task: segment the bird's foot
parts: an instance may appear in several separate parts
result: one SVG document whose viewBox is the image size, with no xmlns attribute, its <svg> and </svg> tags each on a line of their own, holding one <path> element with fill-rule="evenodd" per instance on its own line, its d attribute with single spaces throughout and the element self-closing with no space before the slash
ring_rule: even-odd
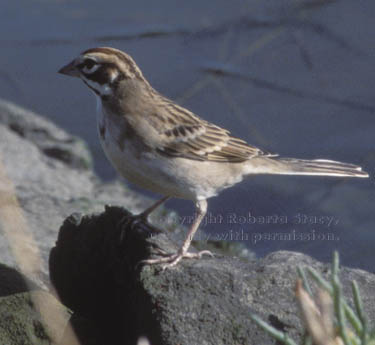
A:
<svg viewBox="0 0 375 345">
<path fill-rule="evenodd" d="M 206 250 L 201 251 L 197 253 L 184 252 L 180 250 L 178 252 L 174 253 L 168 253 L 161 249 L 157 249 L 157 254 L 163 256 L 162 258 L 154 259 L 149 259 L 143 260 L 142 259 L 141 264 L 146 264 L 150 265 L 157 264 L 161 264 L 161 267 L 163 271 L 172 267 L 176 266 L 179 261 L 184 258 L 193 259 L 199 259 L 204 255 L 208 255 L 212 257 L 214 257 L 214 256 L 210 251 Z"/>
</svg>

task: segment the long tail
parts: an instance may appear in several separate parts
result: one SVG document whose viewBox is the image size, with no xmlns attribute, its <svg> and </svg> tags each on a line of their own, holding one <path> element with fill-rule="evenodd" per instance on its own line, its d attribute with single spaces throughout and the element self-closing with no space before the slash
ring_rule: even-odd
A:
<svg viewBox="0 0 375 345">
<path fill-rule="evenodd" d="M 257 157 L 248 161 L 252 163 L 249 167 L 249 174 L 256 173 L 274 174 L 293 175 L 304 175 L 327 176 L 356 177 L 364 178 L 369 177 L 368 172 L 362 171 L 362 167 L 352 164 L 329 160 L 320 159 L 312 160 L 306 160 L 290 158 L 272 157 L 264 158 L 266 157 Z"/>
</svg>

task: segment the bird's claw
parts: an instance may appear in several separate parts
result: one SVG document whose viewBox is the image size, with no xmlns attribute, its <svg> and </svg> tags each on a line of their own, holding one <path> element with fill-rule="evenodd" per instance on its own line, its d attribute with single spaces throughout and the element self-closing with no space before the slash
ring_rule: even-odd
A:
<svg viewBox="0 0 375 345">
<path fill-rule="evenodd" d="M 149 264 L 147 265 L 161 264 L 162 271 L 176 266 L 179 261 L 184 258 L 193 259 L 200 259 L 204 255 L 208 255 L 214 257 L 213 253 L 207 250 L 204 250 L 197 253 L 184 252 L 180 251 L 172 254 L 168 253 L 161 249 L 157 248 L 156 250 L 158 255 L 164 256 L 165 257 L 154 259 L 150 259 L 142 260 L 139 264 Z"/>
</svg>

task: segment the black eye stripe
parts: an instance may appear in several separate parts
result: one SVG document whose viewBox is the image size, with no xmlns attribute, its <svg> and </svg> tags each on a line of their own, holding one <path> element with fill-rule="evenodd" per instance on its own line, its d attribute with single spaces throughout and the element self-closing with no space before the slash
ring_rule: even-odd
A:
<svg viewBox="0 0 375 345">
<path fill-rule="evenodd" d="M 85 76 L 86 78 L 98 83 L 102 85 L 109 82 L 109 76 L 107 72 L 102 68 L 100 68 L 93 73 L 88 73 L 82 72 Z"/>
<path fill-rule="evenodd" d="M 117 85 L 125 76 L 120 72 L 115 64 L 111 63 L 102 63 L 95 72 L 89 73 L 82 70 L 81 71 L 81 72 L 86 78 L 98 83 L 102 85 L 107 83 L 107 84 L 111 83 L 111 75 L 116 71 L 117 71 L 117 75 L 116 79 L 112 82 L 113 85 Z"/>
</svg>

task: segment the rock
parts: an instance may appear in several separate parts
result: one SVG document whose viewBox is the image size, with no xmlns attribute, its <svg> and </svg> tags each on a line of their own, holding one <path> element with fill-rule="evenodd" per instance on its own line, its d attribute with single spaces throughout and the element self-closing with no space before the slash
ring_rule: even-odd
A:
<svg viewBox="0 0 375 345">
<path fill-rule="evenodd" d="M 41 290 L 36 291 L 26 292 L 12 295 L 0 298 L 0 313 L 2 316 L 2 321 L 0 324 L 0 340 L 1 344 L 11 345 L 28 344 L 55 344 L 62 336 L 70 316 L 68 310 L 63 306 L 50 294 Z M 39 313 L 41 307 L 43 314 Z"/>
<path fill-rule="evenodd" d="M 0 313 L 1 317 L 0 328 L 0 344 L 13 345 L 26 344 L 57 344 L 52 341 L 61 339 L 70 316 L 68 310 L 57 301 L 55 297 L 43 290 L 16 270 L 7 266 L 0 264 Z"/>
<path fill-rule="evenodd" d="M 7 266 L 0 263 L 0 297 L 8 296 L 13 294 L 20 293 L 28 291 L 40 289 L 37 285 L 19 272 L 13 268 Z"/>
<path fill-rule="evenodd" d="M 57 237 L 57 230 L 67 216 L 74 212 L 89 212 L 102 211 L 105 204 L 109 202 L 125 206 L 135 212 L 144 209 L 148 200 L 128 190 L 119 181 L 107 184 L 100 182 L 91 169 L 91 156 L 84 143 L 36 114 L 8 102 L 0 100 L 0 200 L 2 204 L 0 222 L 0 261 L 6 264 L 20 267 L 25 273 L 25 267 L 29 266 L 26 271 L 39 285 L 48 284 L 48 271 L 47 266 L 48 254 Z"/>
<path fill-rule="evenodd" d="M 10 130 L 15 133 L 20 137 L 34 144 L 42 152 L 48 157 L 61 161 L 73 168 L 85 170 L 92 168 L 92 159 L 84 141 L 67 133 L 55 125 L 51 122 L 32 112 L 24 109 L 10 102 L 0 101 L 0 122 Z"/>
<path fill-rule="evenodd" d="M 52 249 L 50 257 L 50 277 L 63 303 L 74 311 L 76 315 L 93 320 L 101 331 L 102 341 L 108 344 L 116 344 L 118 339 L 135 343 L 137 333 L 132 315 L 127 313 L 132 309 L 132 302 L 121 298 L 133 290 L 136 283 L 136 264 L 149 255 L 149 249 L 143 247 L 146 238 L 159 231 L 151 226 L 140 223 L 134 227 L 138 236 L 133 236 L 133 231 L 123 231 L 132 225 L 133 216 L 127 211 L 117 207 L 107 207 L 104 213 L 90 217 L 85 217 L 75 214 L 66 219 L 60 231 L 56 246 Z M 113 289 L 116 285 L 120 290 Z M 128 340 L 133 338 L 133 342 Z M 127 331 L 123 332 L 126 327 Z"/>
<path fill-rule="evenodd" d="M 11 345 L 28 344 L 88 345 L 101 345 L 97 341 L 97 332 L 91 320 L 75 315 L 71 318 L 71 312 L 58 301 L 55 296 L 43 290 L 32 281 L 13 268 L 0 264 L 0 313 L 1 317 L 0 328 L 0 344 Z M 75 336 L 72 336 L 71 328 L 67 327 L 68 321 L 71 323 L 79 340 L 79 344 L 76 341 Z"/>
<path fill-rule="evenodd" d="M 73 314 L 69 321 L 74 331 L 72 333 L 72 329 L 68 327 L 65 328 L 65 332 L 61 338 L 61 342 L 57 345 L 104 345 L 100 338 L 100 334 L 99 330 L 95 327 L 95 323 L 89 319 L 88 319 L 77 314 Z M 76 344 L 78 339 L 79 344 Z"/>
<path fill-rule="evenodd" d="M 173 252 L 178 246 L 174 238 L 159 231 L 148 224 L 138 221 L 126 210 L 116 207 L 107 207 L 105 212 L 99 215 L 69 217 L 61 228 L 56 246 L 51 252 L 50 261 L 51 279 L 64 303 L 74 311 L 74 315 L 83 316 L 93 321 L 106 344 L 135 343 L 140 336 L 145 335 L 153 345 L 184 344 L 274 344 L 273 340 L 255 325 L 248 316 L 252 311 L 276 327 L 287 332 L 292 338 L 299 339 L 302 334 L 302 328 L 294 297 L 294 288 L 297 277 L 297 266 L 311 266 L 326 277 L 330 268 L 305 255 L 291 252 L 277 252 L 257 261 L 249 261 L 220 256 L 198 260 L 184 260 L 172 269 L 163 271 L 157 266 L 143 266 L 138 263 L 153 254 L 156 247 Z M 358 282 L 369 319 L 375 319 L 375 298 L 372 292 L 375 287 L 375 275 L 356 269 L 342 268 L 340 275 L 346 296 L 350 296 L 350 281 L 354 279 Z"/>
</svg>

